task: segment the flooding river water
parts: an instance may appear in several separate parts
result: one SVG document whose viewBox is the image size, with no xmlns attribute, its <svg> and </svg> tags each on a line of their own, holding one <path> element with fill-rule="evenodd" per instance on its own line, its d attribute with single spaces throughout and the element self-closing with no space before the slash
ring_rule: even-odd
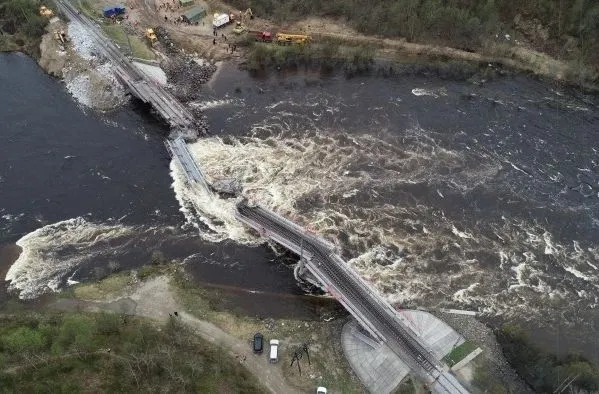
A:
<svg viewBox="0 0 599 394">
<path fill-rule="evenodd" d="M 196 106 L 203 108 L 211 124 L 212 135 L 190 146 L 211 181 L 234 178 L 243 182 L 245 195 L 336 241 L 345 258 L 390 300 L 400 306 L 453 307 L 479 311 L 488 322 L 518 321 L 537 333 L 537 339 L 557 350 L 580 350 L 592 358 L 599 358 L 598 312 L 599 284 L 599 114 L 597 98 L 525 76 L 507 76 L 479 85 L 420 76 L 390 78 L 327 76 L 309 73 L 277 74 L 258 79 L 227 65 Z M 31 60 L 18 54 L 0 55 L 0 113 L 0 244 L 4 245 L 3 262 L 13 289 L 26 298 L 117 269 L 146 264 L 154 250 L 184 261 L 199 281 L 270 293 L 300 294 L 285 255 L 279 257 L 233 218 L 234 199 L 211 199 L 187 188 L 162 144 L 165 127 L 134 106 L 101 115 L 77 106 L 60 83 L 44 75 Z M 23 249 L 14 264 L 14 243 Z"/>
</svg>

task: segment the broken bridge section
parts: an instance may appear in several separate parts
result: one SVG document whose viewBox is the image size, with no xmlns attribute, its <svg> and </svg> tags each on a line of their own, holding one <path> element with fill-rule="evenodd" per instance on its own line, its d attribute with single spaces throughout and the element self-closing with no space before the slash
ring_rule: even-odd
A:
<svg viewBox="0 0 599 394">
<path fill-rule="evenodd" d="M 185 140 L 195 140 L 199 136 L 195 117 L 189 110 L 164 88 L 153 81 L 136 67 L 129 58 L 124 55 L 109 38 L 107 38 L 98 26 L 72 6 L 67 0 L 56 0 L 57 6 L 69 20 L 78 22 L 87 30 L 94 39 L 96 46 L 112 64 L 114 73 L 118 80 L 127 88 L 129 92 L 143 102 L 151 106 L 161 118 L 171 126 L 171 133 L 165 144 L 169 152 L 185 173 L 188 183 L 199 185 L 211 194 L 212 192 L 200 167 L 194 160 L 189 150 Z"/>
<path fill-rule="evenodd" d="M 360 277 L 358 273 L 336 254 L 334 245 L 320 237 L 307 231 L 289 220 L 259 205 L 250 205 L 245 199 L 237 205 L 236 217 L 259 232 L 264 237 L 269 238 L 299 255 L 304 262 L 305 267 L 331 295 L 337 299 L 354 317 L 372 340 L 386 345 L 391 351 L 399 356 L 414 374 L 429 384 L 436 393 L 469 393 L 448 371 L 448 367 L 443 363 L 425 341 L 423 337 L 411 328 L 411 322 L 401 315 L 368 284 Z"/>
</svg>

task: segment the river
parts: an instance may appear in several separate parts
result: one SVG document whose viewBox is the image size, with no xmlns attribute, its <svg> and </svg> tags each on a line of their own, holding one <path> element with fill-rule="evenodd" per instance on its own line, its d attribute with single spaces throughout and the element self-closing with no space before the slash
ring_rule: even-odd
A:
<svg viewBox="0 0 599 394">
<path fill-rule="evenodd" d="M 228 65 L 197 105 L 205 110 L 213 133 L 190 147 L 211 180 L 237 178 L 243 183 L 245 195 L 336 241 L 343 256 L 392 302 L 400 306 L 453 307 L 476 310 L 489 322 L 518 321 L 537 334 L 534 338 L 558 351 L 577 350 L 598 360 L 599 212 L 599 110 L 596 98 L 551 83 L 522 76 L 506 76 L 478 85 L 410 75 L 395 78 L 323 76 L 306 72 L 254 78 Z M 0 242 L 6 245 L 17 243 L 24 249 L 12 271 L 12 287 L 27 297 L 101 275 L 106 271 L 147 263 L 154 249 L 187 262 L 204 281 L 274 292 L 299 293 L 285 259 L 263 246 L 233 216 L 234 199 L 212 199 L 187 189 L 177 168 L 169 160 L 161 140 L 165 128 L 133 105 L 104 115 L 84 110 L 71 100 L 60 83 L 44 76 L 33 62 L 19 55 L 0 56 L 2 103 L 5 121 L 0 128 Z"/>
</svg>

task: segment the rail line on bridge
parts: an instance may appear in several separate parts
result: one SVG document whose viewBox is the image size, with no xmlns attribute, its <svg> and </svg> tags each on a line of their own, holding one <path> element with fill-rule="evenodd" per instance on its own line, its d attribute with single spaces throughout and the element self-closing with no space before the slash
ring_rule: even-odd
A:
<svg viewBox="0 0 599 394">
<path fill-rule="evenodd" d="M 326 288 L 333 289 L 337 299 L 360 323 L 377 342 L 384 343 L 399 356 L 414 372 L 431 385 L 435 392 L 464 394 L 469 392 L 448 371 L 448 367 L 435 357 L 433 353 L 423 341 L 396 312 L 394 308 L 388 303 L 336 254 L 333 245 L 324 239 L 308 233 L 301 227 L 277 214 L 259 206 L 251 206 L 244 200 L 237 205 L 236 217 L 262 234 L 298 254 L 306 260 L 306 267 Z"/>
<path fill-rule="evenodd" d="M 78 22 L 88 31 L 95 42 L 96 46 L 111 63 L 113 67 L 114 74 L 121 83 L 136 97 L 153 108 L 171 127 L 171 135 L 165 142 L 168 151 L 184 172 L 188 183 L 198 185 L 211 194 L 212 192 L 201 169 L 193 159 L 184 138 L 197 138 L 196 120 L 193 114 L 171 94 L 161 86 L 150 79 L 133 64 L 115 45 L 110 39 L 105 36 L 99 27 L 65 0 L 55 0 L 58 7 L 69 20 Z"/>
</svg>

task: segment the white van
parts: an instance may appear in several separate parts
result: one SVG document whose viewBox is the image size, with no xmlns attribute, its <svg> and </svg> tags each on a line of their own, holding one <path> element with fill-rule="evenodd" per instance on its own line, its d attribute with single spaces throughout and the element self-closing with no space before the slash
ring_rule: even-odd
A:
<svg viewBox="0 0 599 394">
<path fill-rule="evenodd" d="M 278 354 L 279 340 L 273 339 L 271 340 L 270 341 L 270 352 L 269 361 L 270 363 L 274 363 L 278 362 Z"/>
</svg>

